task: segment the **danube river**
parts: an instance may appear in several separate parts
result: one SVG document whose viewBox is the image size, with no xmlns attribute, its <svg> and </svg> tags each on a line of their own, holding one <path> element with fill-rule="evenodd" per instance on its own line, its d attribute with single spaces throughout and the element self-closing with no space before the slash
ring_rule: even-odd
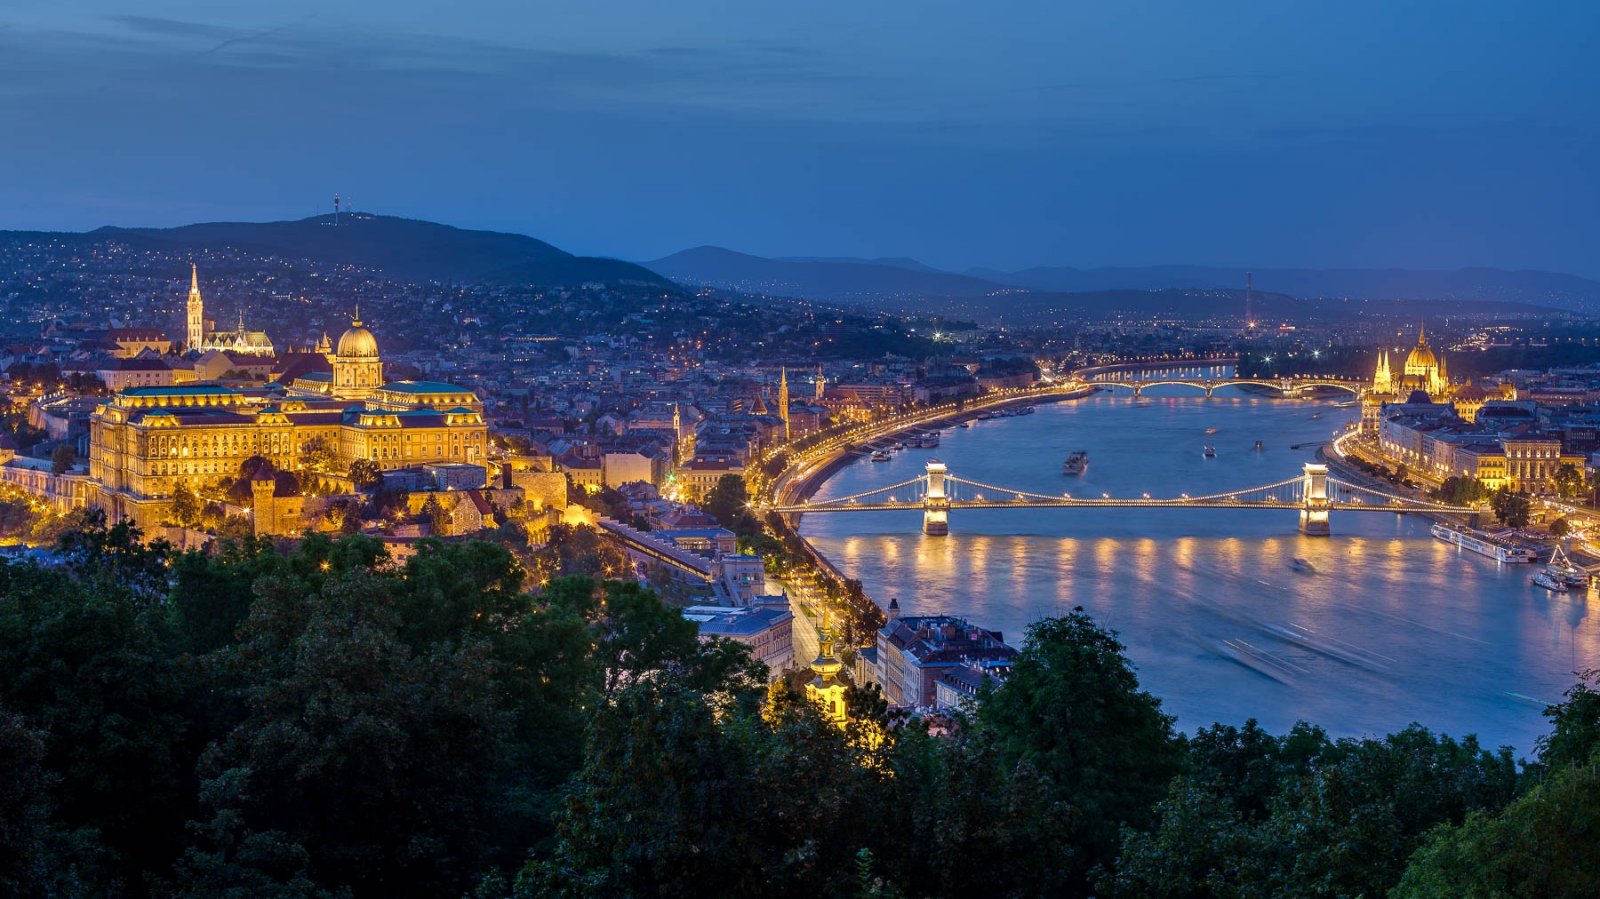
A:
<svg viewBox="0 0 1600 899">
<path fill-rule="evenodd" d="M 1532 566 L 1507 567 L 1432 539 L 1428 519 L 1379 513 L 1333 513 L 1331 538 L 1301 537 L 1290 511 L 1037 509 L 952 511 L 949 537 L 924 537 L 919 514 L 898 512 L 819 514 L 804 517 L 801 532 L 881 604 L 896 596 L 905 614 L 959 613 L 1021 645 L 1028 622 L 1080 606 L 1120 634 L 1144 686 L 1160 697 L 1183 729 L 1254 717 L 1276 733 L 1303 719 L 1339 735 L 1381 735 L 1414 721 L 1456 735 L 1475 733 L 1489 746 L 1508 744 L 1527 755 L 1545 728 L 1541 707 L 1560 698 L 1577 669 L 1600 665 L 1600 596 L 1553 595 L 1531 586 Z M 1161 386 L 1137 402 L 1122 393 L 1040 405 L 1034 415 L 980 421 L 945 431 L 939 449 L 897 451 L 889 463 L 857 462 L 836 473 L 815 499 L 856 493 L 914 477 L 930 457 L 946 462 L 952 473 L 971 480 L 1042 493 L 1154 497 L 1223 492 L 1291 478 L 1315 452 L 1290 446 L 1328 438 L 1359 411 L 1329 402 L 1265 400 L 1225 387 L 1208 400 L 1185 388 Z M 1078 448 L 1090 453 L 1089 471 L 1079 478 L 1061 474 L 1062 458 Z M 1248 666 L 1225 641 L 1242 641 L 1275 661 Z M 1312 562 L 1314 574 L 1293 568 L 1297 556 Z"/>
</svg>

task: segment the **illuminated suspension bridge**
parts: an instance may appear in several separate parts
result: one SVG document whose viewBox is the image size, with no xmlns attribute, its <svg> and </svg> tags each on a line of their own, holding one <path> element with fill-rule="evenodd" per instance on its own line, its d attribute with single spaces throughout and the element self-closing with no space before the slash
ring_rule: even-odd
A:
<svg viewBox="0 0 1600 899">
<path fill-rule="evenodd" d="M 975 482 L 952 475 L 942 461 L 930 460 L 923 476 L 848 496 L 769 507 L 764 510 L 789 515 L 823 513 L 922 510 L 924 534 L 948 535 L 950 512 L 1001 509 L 1054 508 L 1106 509 L 1135 508 L 1297 510 L 1300 530 L 1307 535 L 1328 536 L 1330 512 L 1409 512 L 1477 516 L 1473 508 L 1392 494 L 1330 477 L 1325 464 L 1306 463 L 1302 474 L 1276 483 L 1205 495 L 1152 498 L 1148 493 L 1136 498 L 1063 494 L 1051 495 Z"/>
</svg>

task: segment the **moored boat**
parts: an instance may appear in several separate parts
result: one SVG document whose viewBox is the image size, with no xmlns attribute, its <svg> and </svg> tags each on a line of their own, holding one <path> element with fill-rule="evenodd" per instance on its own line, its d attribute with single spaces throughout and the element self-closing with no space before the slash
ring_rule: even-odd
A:
<svg viewBox="0 0 1600 899">
<path fill-rule="evenodd" d="M 1505 563 L 1532 563 L 1538 561 L 1538 557 L 1532 550 L 1500 540 L 1488 534 L 1466 528 L 1449 526 L 1444 524 L 1434 524 L 1430 530 L 1434 537 L 1454 545 Z"/>
<path fill-rule="evenodd" d="M 881 449 L 873 451 L 870 457 L 872 462 L 888 462 L 891 458 L 889 452 Z"/>
<path fill-rule="evenodd" d="M 1549 569 L 1538 571 L 1532 578 L 1532 582 L 1536 585 L 1552 592 L 1567 592 L 1568 586 L 1557 576 L 1553 574 Z"/>
<path fill-rule="evenodd" d="M 1545 570 L 1566 585 L 1577 587 L 1587 587 L 1590 579 L 1588 571 L 1574 564 L 1558 543 L 1553 552 L 1552 557 Z"/>
</svg>

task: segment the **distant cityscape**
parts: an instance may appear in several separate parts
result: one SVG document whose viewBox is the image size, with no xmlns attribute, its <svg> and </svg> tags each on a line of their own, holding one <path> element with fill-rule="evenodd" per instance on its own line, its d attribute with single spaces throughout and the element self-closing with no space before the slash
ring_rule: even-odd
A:
<svg viewBox="0 0 1600 899">
<path fill-rule="evenodd" d="M 93 510 L 181 546 L 201 546 L 218 534 L 370 533 L 401 561 L 424 539 L 490 537 L 510 545 L 543 580 L 560 571 L 558 544 L 585 530 L 611 549 L 606 574 L 629 573 L 675 599 L 705 632 L 748 642 L 777 678 L 822 661 L 817 683 L 880 684 L 891 704 L 925 712 L 953 707 L 1005 672 L 1013 648 L 962 616 L 902 617 L 809 547 L 785 515 L 762 513 L 819 476 L 797 460 L 826 457 L 829 466 L 931 423 L 947 425 L 990 408 L 1094 391 L 1107 370 L 1122 378 L 1183 365 L 1228 365 L 1242 378 L 1344 378 L 1361 401 L 1359 424 L 1328 447 L 1329 463 L 1426 498 L 1484 505 L 1498 491 L 1526 498 L 1511 525 L 1551 523 L 1586 534 L 1600 441 L 1600 365 L 1557 364 L 1600 344 L 1600 324 L 1572 310 L 1383 308 L 1428 319 L 1423 325 L 1369 309 L 1330 320 L 1326 307 L 1295 305 L 1292 319 L 1262 298 L 1192 297 L 1192 312 L 1135 317 L 1124 311 L 1026 327 L 839 307 L 803 297 L 773 297 L 722 289 L 593 282 L 558 287 L 404 281 L 353 265 L 198 247 L 141 249 L 120 240 L 11 236 L 0 247 L 0 300 L 11 322 L 0 364 L 7 386 L 0 486 L 32 515 L 8 518 L 8 542 L 45 546 L 65 521 Z M 378 218 L 302 222 L 309 229 L 361 226 Z M 850 664 L 825 662 L 836 646 Z"/>
</svg>

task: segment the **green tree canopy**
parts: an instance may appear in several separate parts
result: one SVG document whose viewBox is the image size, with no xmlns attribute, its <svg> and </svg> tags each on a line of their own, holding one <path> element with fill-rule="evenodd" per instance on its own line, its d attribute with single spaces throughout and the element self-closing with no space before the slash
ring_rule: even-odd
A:
<svg viewBox="0 0 1600 899">
<path fill-rule="evenodd" d="M 53 448 L 51 456 L 51 470 L 53 474 L 60 475 L 70 471 L 77 461 L 77 455 L 73 446 L 69 443 L 64 442 Z"/>
<path fill-rule="evenodd" d="M 1071 842 L 1080 852 L 1073 865 L 1074 880 L 1085 884 L 1094 865 L 1110 865 L 1116 858 L 1120 826 L 1142 827 L 1153 820 L 1153 809 L 1182 763 L 1181 749 L 1172 729 L 1172 718 L 1161 710 L 1159 700 L 1142 689 L 1114 634 L 1097 626 L 1080 608 L 1067 616 L 1044 619 L 1030 626 L 1027 640 L 1008 679 L 979 708 L 977 722 L 994 734 L 1000 757 L 1007 765 L 1027 765 L 1038 771 L 1051 799 L 1072 809 Z"/>
</svg>

